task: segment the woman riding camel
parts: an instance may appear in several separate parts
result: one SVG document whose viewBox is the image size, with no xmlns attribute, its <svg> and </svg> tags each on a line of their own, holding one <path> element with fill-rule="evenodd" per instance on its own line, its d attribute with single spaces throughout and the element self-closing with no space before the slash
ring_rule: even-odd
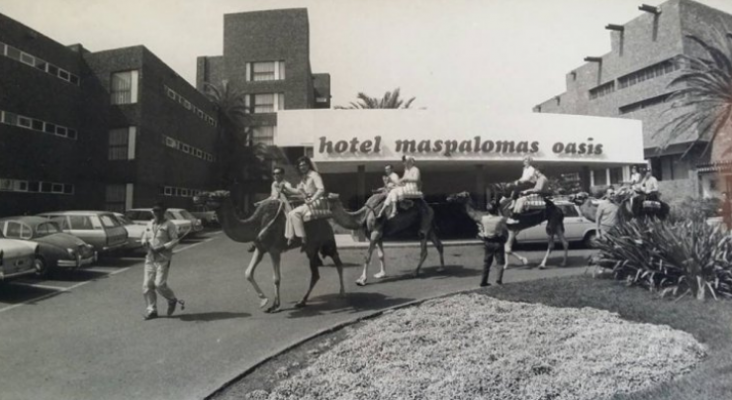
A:
<svg viewBox="0 0 732 400">
<path fill-rule="evenodd" d="M 396 206 L 397 202 L 412 194 L 417 194 L 421 193 L 421 177 L 419 169 L 415 165 L 415 158 L 411 156 L 403 156 L 402 158 L 405 168 L 402 178 L 400 178 L 395 188 L 391 189 L 377 218 L 381 218 L 388 211 L 388 219 L 393 218 L 396 214 L 397 210 Z"/>
<path fill-rule="evenodd" d="M 514 185 L 517 186 L 529 184 L 536 184 L 536 178 L 535 174 L 536 170 L 533 164 L 533 158 L 530 156 L 525 156 L 523 160 L 523 167 L 522 176 L 518 180 L 514 182 Z"/>
<path fill-rule="evenodd" d="M 313 210 L 322 209 L 327 207 L 327 203 L 324 197 L 325 189 L 321 176 L 317 171 L 313 162 L 309 157 L 303 156 L 298 159 L 298 169 L 301 175 L 301 179 L 295 191 L 283 186 L 283 191 L 288 194 L 301 195 L 305 198 L 305 204 L 295 208 L 287 214 L 287 222 L 285 232 L 285 236 L 288 240 L 288 244 L 291 244 L 295 236 L 300 237 L 304 246 L 307 242 L 307 238 L 304 226 L 303 218 L 306 213 Z"/>
</svg>

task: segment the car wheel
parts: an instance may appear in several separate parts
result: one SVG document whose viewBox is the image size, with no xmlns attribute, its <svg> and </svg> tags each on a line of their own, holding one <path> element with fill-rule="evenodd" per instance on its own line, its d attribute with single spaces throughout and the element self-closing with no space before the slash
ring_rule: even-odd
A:
<svg viewBox="0 0 732 400">
<path fill-rule="evenodd" d="M 594 248 L 596 245 L 597 236 L 597 232 L 595 231 L 591 231 L 585 235 L 585 237 L 583 240 L 583 246 L 587 248 Z"/>
<path fill-rule="evenodd" d="M 35 276 L 39 278 L 44 278 L 48 276 L 49 274 L 49 267 L 45 260 L 41 257 L 39 256 L 34 260 Z"/>
</svg>

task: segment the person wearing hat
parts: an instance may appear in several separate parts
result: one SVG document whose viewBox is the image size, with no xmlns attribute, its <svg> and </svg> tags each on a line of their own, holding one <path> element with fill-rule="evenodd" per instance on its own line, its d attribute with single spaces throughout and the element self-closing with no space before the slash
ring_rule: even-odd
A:
<svg viewBox="0 0 732 400">
<path fill-rule="evenodd" d="M 421 176 L 420 171 L 415 165 L 415 158 L 412 156 L 408 156 L 404 155 L 402 159 L 405 168 L 402 178 L 399 179 L 395 187 L 391 189 L 377 218 L 381 218 L 384 214 L 388 212 L 387 218 L 392 218 L 396 215 L 397 209 L 396 205 L 398 201 L 404 199 L 406 194 L 419 193 L 421 192 Z"/>
<path fill-rule="evenodd" d="M 489 274 L 494 258 L 498 264 L 505 264 L 505 252 L 504 248 L 507 238 L 506 216 L 499 215 L 498 209 L 498 205 L 491 202 L 487 204 L 488 214 L 481 217 L 480 223 L 478 225 L 478 236 L 484 241 L 484 257 L 483 270 L 480 285 L 482 287 L 491 286 L 488 282 Z M 500 280 L 496 283 L 502 284 Z"/>
<path fill-rule="evenodd" d="M 144 267 L 143 293 L 147 307 L 144 316 L 145 321 L 158 317 L 157 304 L 157 293 L 167 300 L 166 316 L 172 316 L 179 302 L 184 308 L 184 302 L 179 300 L 167 284 L 167 280 L 174 247 L 178 244 L 179 240 L 176 226 L 170 221 L 166 219 L 166 207 L 161 203 L 157 203 L 153 208 L 154 219 L 148 223 L 141 240 L 143 246 L 147 251 Z"/>
</svg>

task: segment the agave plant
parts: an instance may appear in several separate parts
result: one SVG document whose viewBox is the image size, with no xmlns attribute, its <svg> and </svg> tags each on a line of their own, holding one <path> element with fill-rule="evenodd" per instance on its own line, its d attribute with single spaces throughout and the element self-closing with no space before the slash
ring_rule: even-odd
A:
<svg viewBox="0 0 732 400">
<path fill-rule="evenodd" d="M 712 227 L 702 220 L 694 220 L 672 223 L 654 220 L 634 220 L 617 225 L 610 233 L 597 241 L 597 247 L 601 250 L 596 262 L 599 266 L 612 269 L 616 279 L 626 280 L 628 284 L 645 287 L 662 295 L 684 295 L 689 293 L 702 300 L 709 294 L 716 299 L 720 297 L 732 298 L 732 239 L 720 226 Z"/>
<path fill-rule="evenodd" d="M 718 34 L 718 44 L 710 44 L 695 35 L 687 35 L 688 39 L 700 46 L 707 54 L 703 57 L 683 57 L 685 67 L 681 74 L 669 84 L 669 88 L 676 89 L 669 98 L 672 103 L 671 107 L 664 112 L 682 112 L 661 127 L 653 136 L 669 131 L 664 144 L 660 147 L 663 149 L 693 129 L 699 131 L 699 136 L 687 149 L 682 156 L 683 157 L 693 148 L 697 141 L 708 141 L 702 154 L 706 154 L 719 135 L 730 135 L 732 112 L 732 33 Z M 732 152 L 732 148 L 728 143 L 718 153 L 723 157 Z"/>
<path fill-rule="evenodd" d="M 358 102 L 350 102 L 350 106 L 336 106 L 335 109 L 409 109 L 415 97 L 405 101 L 400 98 L 400 89 L 396 88 L 393 92 L 386 92 L 382 98 L 371 97 L 360 91 L 357 96 Z"/>
</svg>

